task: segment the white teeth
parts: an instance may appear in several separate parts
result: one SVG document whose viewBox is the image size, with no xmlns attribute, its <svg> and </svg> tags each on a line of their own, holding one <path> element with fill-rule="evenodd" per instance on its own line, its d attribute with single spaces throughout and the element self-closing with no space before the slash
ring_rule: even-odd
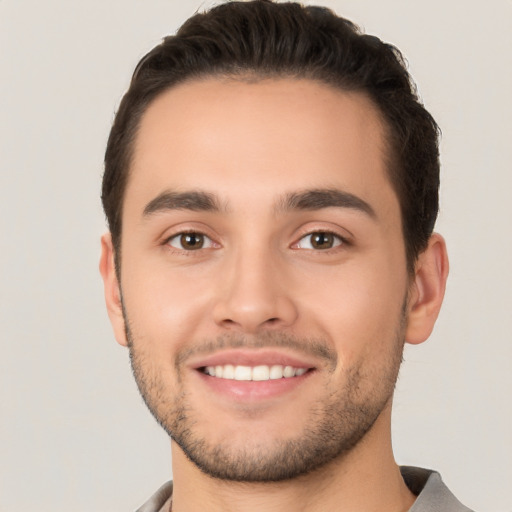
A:
<svg viewBox="0 0 512 512">
<path fill-rule="evenodd" d="M 257 366 L 252 369 L 252 380 L 257 381 L 261 381 L 268 380 L 269 378 L 270 370 L 268 366 L 262 366 L 264 365 L 260 366 Z"/>
<path fill-rule="evenodd" d="M 210 376 L 231 380 L 246 381 L 256 381 L 275 380 L 283 378 L 290 378 L 296 376 L 301 376 L 307 372 L 307 368 L 296 368 L 291 366 L 273 365 L 274 366 L 261 365 L 253 367 L 247 366 L 237 366 L 229 365 L 206 366 L 203 371 Z"/>
<path fill-rule="evenodd" d="M 222 377 L 226 379 L 234 379 L 235 377 L 235 367 L 232 365 L 225 365 L 223 368 L 223 372 Z"/>
<path fill-rule="evenodd" d="M 293 367 L 289 366 L 285 366 L 283 372 L 283 376 L 286 378 L 293 377 L 295 374 L 295 370 Z"/>
<path fill-rule="evenodd" d="M 275 365 L 270 368 L 270 374 L 269 378 L 272 379 L 278 379 L 283 378 L 283 367 L 279 365 Z"/>
<path fill-rule="evenodd" d="M 235 368 L 235 372 L 234 379 L 240 381 L 248 381 L 252 380 L 252 371 L 251 367 L 245 366 L 236 366 Z"/>
</svg>

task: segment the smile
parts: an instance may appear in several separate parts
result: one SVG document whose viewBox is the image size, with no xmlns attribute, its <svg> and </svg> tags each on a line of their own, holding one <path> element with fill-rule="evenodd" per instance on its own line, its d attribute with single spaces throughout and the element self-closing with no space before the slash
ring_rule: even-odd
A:
<svg viewBox="0 0 512 512">
<path fill-rule="evenodd" d="M 202 368 L 203 373 L 213 377 L 230 380 L 245 381 L 263 381 L 293 378 L 303 375 L 308 371 L 308 368 L 278 365 L 267 366 L 269 365 L 247 366 L 225 364 L 227 365 L 207 366 Z"/>
</svg>

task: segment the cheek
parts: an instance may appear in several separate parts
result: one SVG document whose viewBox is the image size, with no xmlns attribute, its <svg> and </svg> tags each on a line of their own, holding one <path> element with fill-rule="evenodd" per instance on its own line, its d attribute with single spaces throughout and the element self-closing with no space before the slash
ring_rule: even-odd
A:
<svg viewBox="0 0 512 512">
<path fill-rule="evenodd" d="M 356 263 L 329 269 L 329 274 L 315 281 L 325 283 L 324 286 L 304 286 L 302 291 L 298 291 L 297 296 L 307 298 L 301 301 L 301 307 L 305 318 L 317 323 L 321 334 L 331 340 L 341 357 L 351 361 L 366 353 L 385 349 L 395 341 L 400 324 L 406 287 L 406 273 L 395 271 L 396 266 L 380 261 L 378 266 L 375 261 L 364 265 Z"/>
<path fill-rule="evenodd" d="M 156 346 L 152 349 L 166 351 L 171 347 L 175 349 L 184 342 L 194 337 L 205 317 L 207 308 L 205 304 L 208 300 L 208 291 L 204 284 L 204 276 L 196 275 L 181 271 L 177 271 L 164 265 L 144 265 L 135 261 L 126 264 L 123 269 L 126 273 L 126 279 L 122 279 L 123 302 L 133 331 L 133 335 L 142 341 L 147 340 Z"/>
</svg>

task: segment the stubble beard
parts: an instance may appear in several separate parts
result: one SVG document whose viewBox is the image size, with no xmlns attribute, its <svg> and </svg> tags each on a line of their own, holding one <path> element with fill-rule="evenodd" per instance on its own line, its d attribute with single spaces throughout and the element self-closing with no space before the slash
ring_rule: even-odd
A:
<svg viewBox="0 0 512 512">
<path fill-rule="evenodd" d="M 202 420 L 201 412 L 193 409 L 186 391 L 182 386 L 179 392 L 172 396 L 160 375 L 145 355 L 139 351 L 137 341 L 133 337 L 125 312 L 125 322 L 132 370 L 142 397 L 154 417 L 172 439 L 180 446 L 184 453 L 198 468 L 211 477 L 228 481 L 247 482 L 277 482 L 292 479 L 314 471 L 345 455 L 361 442 L 392 398 L 403 355 L 405 320 L 401 318 L 391 352 L 384 357 L 378 368 L 364 369 L 361 365 L 345 369 L 346 376 L 344 386 L 329 393 L 310 410 L 301 435 L 293 439 L 280 439 L 261 445 L 238 447 L 234 448 L 230 440 L 215 444 L 198 434 L 197 423 Z M 310 342 L 274 333 L 259 341 L 260 346 L 305 346 Z M 221 344 L 239 347 L 245 341 L 239 337 L 220 339 L 207 345 L 212 347 Z M 254 338 L 251 346 L 255 346 Z"/>
</svg>

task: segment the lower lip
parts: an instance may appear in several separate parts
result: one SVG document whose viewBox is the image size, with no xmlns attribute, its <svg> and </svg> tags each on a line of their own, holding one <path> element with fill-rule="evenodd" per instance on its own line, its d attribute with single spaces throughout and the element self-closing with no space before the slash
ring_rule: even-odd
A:
<svg viewBox="0 0 512 512">
<path fill-rule="evenodd" d="M 309 378 L 315 371 L 310 370 L 303 375 L 289 378 L 284 378 L 261 381 L 240 381 L 213 377 L 197 370 L 196 372 L 202 382 L 215 392 L 229 397 L 238 401 L 257 401 L 280 396 L 291 392 L 296 389 Z"/>
</svg>

